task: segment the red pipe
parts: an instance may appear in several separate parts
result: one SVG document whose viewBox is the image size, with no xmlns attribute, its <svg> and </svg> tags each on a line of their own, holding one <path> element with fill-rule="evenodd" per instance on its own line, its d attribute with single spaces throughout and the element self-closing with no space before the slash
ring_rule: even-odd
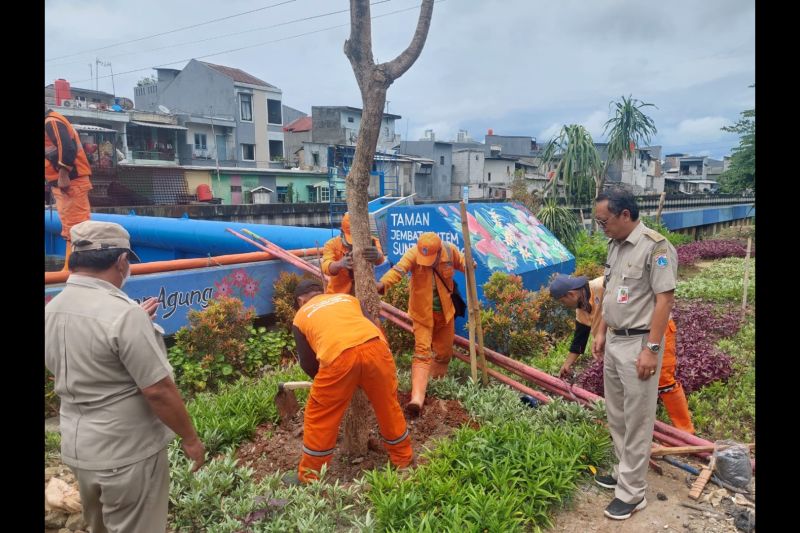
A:
<svg viewBox="0 0 800 533">
<path fill-rule="evenodd" d="M 131 264 L 131 275 L 139 275 L 213 266 L 255 262 L 279 259 L 276 255 L 268 252 L 250 252 L 252 253 L 232 254 L 203 258 L 178 259 L 166 261 L 159 261 Z M 45 272 L 45 285 L 65 282 L 69 275 L 69 271 L 58 271 L 54 272 Z M 289 251 L 292 255 L 303 257 L 313 255 L 318 255 L 322 252 L 320 248 L 308 248 Z"/>
</svg>

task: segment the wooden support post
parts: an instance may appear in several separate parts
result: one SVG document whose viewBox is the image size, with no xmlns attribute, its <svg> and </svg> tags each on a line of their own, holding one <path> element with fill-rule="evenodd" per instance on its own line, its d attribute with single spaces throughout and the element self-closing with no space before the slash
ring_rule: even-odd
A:
<svg viewBox="0 0 800 533">
<path fill-rule="evenodd" d="M 746 311 L 747 298 L 747 294 L 749 282 L 749 262 L 751 250 L 751 246 L 752 238 L 748 237 L 745 262 L 744 267 L 743 292 L 742 305 L 741 307 L 742 317 L 743 319 Z"/>
<path fill-rule="evenodd" d="M 472 280 L 468 274 L 464 274 L 467 284 L 468 325 L 469 333 L 469 349 L 471 376 L 473 381 L 477 383 L 477 361 L 475 343 L 475 306 L 473 302 Z M 472 262 L 471 257 L 471 250 L 467 248 L 467 242 L 469 242 L 469 236 L 468 223 L 466 215 L 466 207 L 462 200 L 460 203 L 461 214 L 462 234 L 465 244 L 465 257 L 467 264 L 465 270 L 471 267 Z"/>
<path fill-rule="evenodd" d="M 660 222 L 662 210 L 664 205 L 666 194 L 666 192 L 662 192 L 660 196 L 657 210 L 656 219 L 656 225 Z"/>
<path fill-rule="evenodd" d="M 468 226 L 466 207 L 465 203 L 461 200 L 460 205 L 462 224 L 462 232 L 464 240 L 465 258 L 466 266 L 465 270 L 468 281 L 468 290 L 471 295 L 471 303 L 469 303 L 470 309 L 470 317 L 472 315 L 478 343 L 478 354 L 482 371 L 482 383 L 485 387 L 488 383 L 488 373 L 484 350 L 484 342 L 482 326 L 480 316 L 480 303 L 477 296 L 477 289 L 471 247 L 471 241 Z"/>
</svg>

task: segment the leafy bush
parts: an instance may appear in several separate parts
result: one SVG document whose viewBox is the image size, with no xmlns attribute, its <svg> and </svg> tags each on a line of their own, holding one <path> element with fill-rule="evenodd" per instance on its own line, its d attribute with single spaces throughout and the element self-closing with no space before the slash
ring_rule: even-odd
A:
<svg viewBox="0 0 800 533">
<path fill-rule="evenodd" d="M 247 360 L 248 347 L 246 342 L 250 334 L 254 313 L 252 309 L 245 310 L 241 300 L 229 296 L 210 300 L 206 309 L 201 311 L 191 310 L 188 315 L 189 327 L 183 327 L 175 334 L 175 345 L 168 351 L 169 359 L 175 371 L 176 383 L 186 393 L 216 388 L 221 382 L 230 382 L 247 373 L 247 365 L 253 362 Z"/>
<path fill-rule="evenodd" d="M 586 276 L 590 280 L 591 280 L 604 275 L 604 265 L 586 262 L 576 267 L 575 271 L 572 276 Z"/>
<path fill-rule="evenodd" d="M 575 247 L 576 269 L 588 269 L 595 265 L 599 266 L 601 270 L 599 275 L 602 274 L 602 266 L 605 262 L 607 255 L 607 239 L 603 233 L 599 231 L 590 234 L 585 230 L 581 230 L 576 238 Z"/>
<path fill-rule="evenodd" d="M 283 271 L 274 283 L 273 302 L 274 312 L 276 316 L 276 322 L 288 332 L 291 332 L 292 323 L 296 312 L 295 306 L 294 291 L 298 283 L 304 279 L 317 279 L 306 272 L 302 276 L 292 272 Z"/>
<path fill-rule="evenodd" d="M 723 229 L 710 237 L 710 239 L 721 240 L 738 240 L 742 241 L 746 244 L 748 238 L 752 239 L 753 246 L 755 242 L 755 225 L 735 225 Z"/>
<path fill-rule="evenodd" d="M 676 299 L 701 299 L 718 302 L 741 302 L 743 290 L 743 281 L 745 260 L 738 258 L 728 258 L 717 260 L 711 265 L 684 282 L 678 284 L 675 294 Z M 755 302 L 755 260 L 751 258 L 749 268 L 748 302 Z"/>
<path fill-rule="evenodd" d="M 546 332 L 537 330 L 537 324 L 540 318 L 539 301 L 536 294 L 523 288 L 521 277 L 496 271 L 483 286 L 485 296 L 495 307 L 481 310 L 481 316 L 485 345 L 511 357 L 519 359 L 531 355 L 549 344 Z"/>
<path fill-rule="evenodd" d="M 695 263 L 700 260 L 707 260 L 720 259 L 730 257 L 738 257 L 742 258 L 746 257 L 746 244 L 736 240 L 702 240 L 683 245 L 677 248 L 678 258 L 680 265 L 690 265 Z M 751 257 L 755 257 L 755 247 L 751 246 Z"/>
<path fill-rule="evenodd" d="M 407 353 L 413 353 L 414 349 L 414 336 L 406 331 L 397 326 L 390 321 L 386 320 L 383 323 L 386 335 L 393 354 L 396 356 Z M 409 293 L 408 295 L 409 280 L 408 276 L 404 276 L 399 282 L 388 289 L 382 300 L 400 310 L 407 311 L 408 307 Z"/>
<path fill-rule="evenodd" d="M 61 449 L 61 435 L 57 432 L 45 431 L 45 464 L 47 464 L 49 460 L 59 458 Z"/>
<path fill-rule="evenodd" d="M 551 338 L 560 338 L 566 335 L 570 335 L 574 331 L 575 317 L 575 311 L 568 308 L 563 305 L 551 296 L 548 290 L 541 290 L 535 293 L 534 304 L 539 309 L 539 319 L 537 325 L 538 329 L 543 330 L 549 334 Z"/>
<path fill-rule="evenodd" d="M 692 236 L 677 233 L 669 231 L 663 223 L 656 223 L 654 217 L 645 216 L 641 218 L 647 227 L 656 231 L 665 237 L 675 247 L 677 247 L 693 241 Z"/>
<path fill-rule="evenodd" d="M 548 199 L 536 213 L 536 218 L 568 249 L 573 250 L 575 246 L 575 240 L 580 230 L 580 224 L 576 215 L 569 207 L 557 204 L 554 199 Z"/>
<path fill-rule="evenodd" d="M 278 366 L 286 359 L 294 361 L 292 354 L 295 348 L 294 336 L 282 329 L 271 331 L 264 327 L 255 328 L 251 326 L 249 330 L 250 336 L 246 342 L 246 350 L 243 376 L 256 376 L 266 368 L 273 368 Z"/>
</svg>

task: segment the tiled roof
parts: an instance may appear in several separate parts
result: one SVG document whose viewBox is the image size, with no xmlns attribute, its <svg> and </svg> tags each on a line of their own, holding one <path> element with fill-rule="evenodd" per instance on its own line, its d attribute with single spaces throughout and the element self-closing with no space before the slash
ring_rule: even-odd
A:
<svg viewBox="0 0 800 533">
<path fill-rule="evenodd" d="M 205 62 L 201 62 L 211 68 L 232 79 L 237 82 L 244 83 L 272 88 L 278 88 L 239 69 L 235 68 L 218 65 Z"/>
</svg>

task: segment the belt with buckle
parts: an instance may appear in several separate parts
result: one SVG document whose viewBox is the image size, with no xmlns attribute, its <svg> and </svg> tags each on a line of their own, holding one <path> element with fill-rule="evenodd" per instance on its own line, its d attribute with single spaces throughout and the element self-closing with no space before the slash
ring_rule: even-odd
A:
<svg viewBox="0 0 800 533">
<path fill-rule="evenodd" d="M 647 334 L 651 331 L 648 329 L 610 329 L 616 335 L 628 336 L 641 335 Z"/>
</svg>

